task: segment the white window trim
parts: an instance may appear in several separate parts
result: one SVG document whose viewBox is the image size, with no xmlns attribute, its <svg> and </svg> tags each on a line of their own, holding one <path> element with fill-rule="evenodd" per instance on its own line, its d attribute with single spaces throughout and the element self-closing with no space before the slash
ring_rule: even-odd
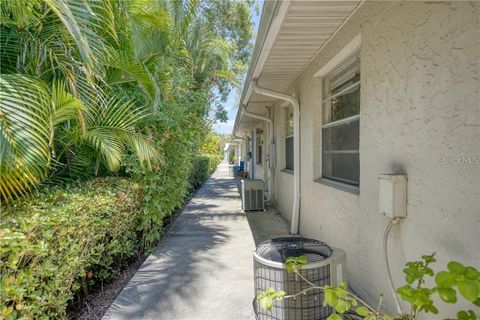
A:
<svg viewBox="0 0 480 320">
<path fill-rule="evenodd" d="M 329 75 L 357 51 L 359 51 L 361 47 L 361 35 L 359 34 L 351 40 L 342 50 L 331 59 L 319 70 L 314 75 L 314 77 L 323 78 Z M 331 179 L 323 176 L 322 168 L 320 168 L 321 176 L 314 181 L 334 188 L 353 193 L 358 195 L 360 191 L 359 186 L 353 185 L 347 182 Z M 357 120 L 360 118 L 360 114 L 335 121 L 329 122 L 321 125 L 321 130 L 327 128 L 349 123 Z M 323 115 L 323 104 L 330 99 L 340 95 L 360 85 L 360 81 L 357 82 L 340 91 L 321 100 L 321 109 Z M 323 145 L 320 148 L 320 156 L 323 157 Z M 322 93 L 324 89 L 322 84 Z"/>
<path fill-rule="evenodd" d="M 326 102 L 327 102 L 331 99 L 335 98 L 342 95 L 352 89 L 356 87 L 360 86 L 360 81 L 358 81 L 349 86 L 334 94 L 329 96 L 322 101 L 322 105 Z"/>
<path fill-rule="evenodd" d="M 361 34 L 358 34 L 355 38 L 348 43 L 342 50 L 330 60 L 318 71 L 314 75 L 314 77 L 324 77 L 335 69 L 339 65 L 349 57 L 357 50 L 361 47 Z"/>
<path fill-rule="evenodd" d="M 323 129 L 336 126 L 343 124 L 347 124 L 354 121 L 358 120 L 360 117 L 359 113 L 358 115 L 356 115 L 345 118 L 335 121 L 327 123 L 323 125 L 322 124 L 322 129 Z"/>
</svg>

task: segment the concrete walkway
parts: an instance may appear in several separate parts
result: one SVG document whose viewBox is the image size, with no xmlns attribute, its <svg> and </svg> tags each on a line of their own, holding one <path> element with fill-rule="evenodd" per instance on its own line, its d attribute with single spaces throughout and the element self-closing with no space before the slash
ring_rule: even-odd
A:
<svg viewBox="0 0 480 320">
<path fill-rule="evenodd" d="M 228 176 L 228 166 L 223 163 L 186 207 L 162 242 L 147 259 L 106 313 L 103 319 L 107 320 L 134 319 L 187 320 L 255 319 L 252 308 L 253 292 L 253 273 L 252 252 L 255 248 L 255 244 L 268 238 L 287 234 L 287 226 L 276 212 L 252 212 L 247 215 L 241 211 L 241 203 L 234 178 Z"/>
</svg>

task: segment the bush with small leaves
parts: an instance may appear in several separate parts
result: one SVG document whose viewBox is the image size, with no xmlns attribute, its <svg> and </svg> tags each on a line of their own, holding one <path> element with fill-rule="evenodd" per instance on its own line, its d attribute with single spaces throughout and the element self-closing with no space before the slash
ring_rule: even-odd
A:
<svg viewBox="0 0 480 320">
<path fill-rule="evenodd" d="M 389 320 L 394 319 L 414 320 L 418 319 L 420 312 L 439 314 L 438 308 L 434 304 L 434 296 L 438 295 L 444 302 L 452 304 L 457 302 L 457 293 L 476 306 L 480 306 L 480 272 L 472 266 L 467 266 L 455 261 L 448 263 L 447 270 L 438 272 L 436 276 L 430 265 L 436 261 L 435 254 L 422 256 L 422 260 L 418 261 L 408 262 L 403 270 L 407 284 L 397 290 L 401 298 L 412 306 L 410 314 L 397 315 L 393 316 L 381 310 L 383 298 L 381 295 L 377 308 L 374 308 L 349 291 L 347 285 L 343 282 L 336 286 L 316 286 L 300 274 L 302 267 L 308 262 L 305 256 L 287 258 L 285 264 L 286 271 L 295 273 L 300 281 L 304 281 L 311 286 L 297 293 L 287 295 L 284 291 L 277 292 L 270 287 L 256 298 L 262 308 L 269 310 L 273 307 L 273 300 L 277 300 L 294 298 L 311 290 L 318 289 L 322 290 L 324 295 L 323 306 L 331 306 L 336 312 L 329 316 L 328 320 L 341 320 L 345 314 L 353 312 L 356 316 L 366 320 Z M 475 310 L 459 310 L 457 314 L 458 320 L 474 320 L 478 318 Z M 436 286 L 431 288 L 425 287 L 426 277 L 434 277 Z"/>
<path fill-rule="evenodd" d="M 0 319 L 65 319 L 67 306 L 77 292 L 87 292 L 92 285 L 110 280 L 138 253 L 140 238 L 136 230 L 140 213 L 141 188 L 139 184 L 125 179 L 113 178 L 103 178 L 77 184 L 72 184 L 42 189 L 38 196 L 25 198 L 14 207 L 3 207 L 1 211 L 0 248 L 0 294 L 1 308 Z"/>
</svg>

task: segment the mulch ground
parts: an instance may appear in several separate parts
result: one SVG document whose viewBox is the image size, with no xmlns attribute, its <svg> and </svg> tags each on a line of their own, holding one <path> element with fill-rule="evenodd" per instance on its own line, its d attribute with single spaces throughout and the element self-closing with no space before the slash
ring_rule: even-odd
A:
<svg viewBox="0 0 480 320">
<path fill-rule="evenodd" d="M 101 319 L 108 309 L 131 279 L 149 255 L 143 255 L 132 261 L 132 263 L 122 270 L 121 274 L 113 281 L 101 287 L 97 288 L 86 296 L 81 301 L 77 301 L 76 306 L 71 306 L 69 314 L 69 319 L 74 320 L 92 320 Z M 194 196 L 194 193 L 191 196 L 187 197 L 182 207 L 178 209 L 167 219 L 162 238 L 157 245 L 161 243 L 171 227 L 186 206 Z"/>
</svg>

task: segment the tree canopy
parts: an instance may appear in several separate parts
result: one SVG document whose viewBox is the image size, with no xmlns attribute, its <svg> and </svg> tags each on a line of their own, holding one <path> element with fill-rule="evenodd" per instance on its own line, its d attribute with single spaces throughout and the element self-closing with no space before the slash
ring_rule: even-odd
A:
<svg viewBox="0 0 480 320">
<path fill-rule="evenodd" d="M 192 0 L 18 0 L 0 2 L 0 192 L 3 202 L 28 193 L 39 183 L 60 179 L 86 177 L 120 171 L 132 164 L 131 159 L 144 170 L 160 170 L 165 163 L 164 143 L 170 136 L 188 142 L 188 150 L 195 150 L 208 132 L 209 114 L 215 114 L 218 120 L 226 120 L 222 104 L 231 89 L 240 82 L 245 71 L 252 45 L 251 9 L 254 5 L 254 1 Z M 181 124 L 189 129 L 181 133 L 170 132 L 169 123 L 176 117 L 186 117 Z"/>
</svg>

